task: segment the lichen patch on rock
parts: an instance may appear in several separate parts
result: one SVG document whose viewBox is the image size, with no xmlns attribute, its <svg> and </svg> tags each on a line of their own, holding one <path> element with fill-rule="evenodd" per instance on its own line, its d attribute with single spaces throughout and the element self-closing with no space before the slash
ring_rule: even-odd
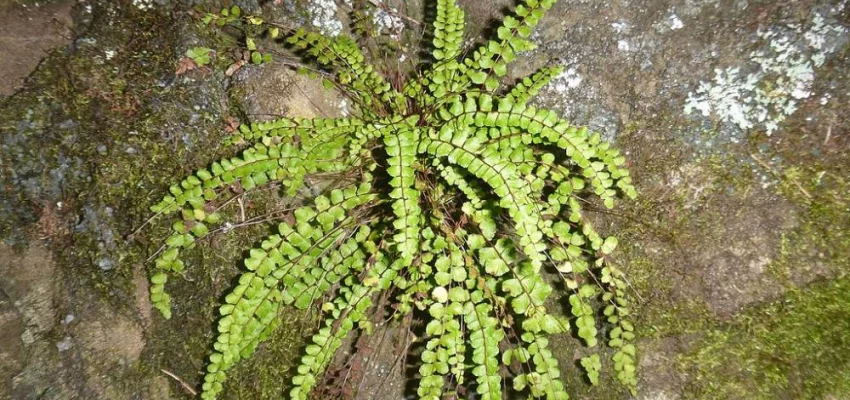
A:
<svg viewBox="0 0 850 400">
<path fill-rule="evenodd" d="M 704 117 L 715 115 L 723 121 L 731 123 L 745 131 L 755 127 L 763 128 L 769 134 L 775 132 L 783 121 L 797 110 L 799 102 L 810 97 L 816 69 L 823 65 L 827 57 L 848 40 L 848 29 L 834 21 L 827 23 L 823 15 L 815 10 L 812 20 L 804 26 L 790 24 L 760 29 L 757 34 L 760 47 L 749 54 L 750 65 L 715 69 L 712 82 L 702 82 L 694 92 L 689 93 L 684 109 L 685 114 L 698 112 Z"/>
</svg>

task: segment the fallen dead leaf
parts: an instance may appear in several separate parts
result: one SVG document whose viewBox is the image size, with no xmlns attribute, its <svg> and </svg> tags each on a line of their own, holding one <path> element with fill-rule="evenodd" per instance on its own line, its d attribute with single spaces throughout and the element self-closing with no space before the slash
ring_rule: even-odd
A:
<svg viewBox="0 0 850 400">
<path fill-rule="evenodd" d="M 246 64 L 246 60 L 239 60 L 232 64 L 226 69 L 225 74 L 225 75 L 229 77 L 231 76 L 240 69 Z"/>
<path fill-rule="evenodd" d="M 182 57 L 179 62 L 176 70 L 175 75 L 179 76 L 187 72 L 198 68 L 197 64 L 192 59 L 187 57 Z"/>
<path fill-rule="evenodd" d="M 240 122 L 232 116 L 229 116 L 225 118 L 226 127 L 225 125 L 225 132 L 230 133 L 236 132 L 240 125 Z"/>
</svg>

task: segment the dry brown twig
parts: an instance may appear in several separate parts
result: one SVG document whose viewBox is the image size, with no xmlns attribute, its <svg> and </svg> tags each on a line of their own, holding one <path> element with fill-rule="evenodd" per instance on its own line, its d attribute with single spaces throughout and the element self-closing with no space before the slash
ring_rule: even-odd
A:
<svg viewBox="0 0 850 400">
<path fill-rule="evenodd" d="M 781 179 L 782 175 L 775 169 L 762 160 L 754 154 L 750 154 L 750 157 L 755 161 L 761 166 L 770 172 L 776 177 Z M 792 179 L 793 184 L 797 187 L 802 194 L 809 200 L 813 200 L 813 196 L 795 179 Z"/>
<path fill-rule="evenodd" d="M 175 374 L 169 371 L 164 369 L 160 369 L 160 371 L 167 375 L 181 384 L 182 388 L 192 395 L 193 396 L 197 396 L 197 392 L 189 385 L 178 376 Z"/>
</svg>

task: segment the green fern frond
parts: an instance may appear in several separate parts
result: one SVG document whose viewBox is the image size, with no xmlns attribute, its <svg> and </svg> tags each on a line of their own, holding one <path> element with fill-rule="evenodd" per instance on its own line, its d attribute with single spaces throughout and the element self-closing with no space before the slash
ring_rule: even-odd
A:
<svg viewBox="0 0 850 400">
<path fill-rule="evenodd" d="M 305 400 L 309 398 L 309 393 L 316 384 L 317 379 L 330 363 L 336 351 L 340 346 L 343 340 L 366 315 L 366 311 L 372 304 L 371 297 L 379 288 L 360 283 L 349 277 L 342 286 L 339 294 L 334 302 L 339 311 L 339 315 L 326 319 L 324 326 L 312 338 L 313 344 L 307 345 L 306 354 L 302 357 L 301 362 L 297 369 L 298 373 L 293 379 L 294 388 L 290 392 L 290 397 L 295 400 Z"/>
<path fill-rule="evenodd" d="M 391 190 L 388 196 L 394 200 L 392 208 L 396 218 L 392 225 L 399 233 L 394 236 L 397 251 L 406 263 L 410 263 L 417 253 L 421 211 L 418 202 L 420 194 L 415 185 L 415 173 L 414 166 L 419 138 L 419 130 L 412 126 L 417 120 L 409 120 L 402 123 L 396 123 L 392 132 L 384 135 L 384 145 L 389 157 L 387 161 L 388 165 L 387 172 L 391 179 L 390 182 Z"/>
<path fill-rule="evenodd" d="M 266 143 L 287 139 L 291 139 L 297 136 L 301 139 L 299 135 L 321 133 L 320 137 L 309 136 L 303 139 L 317 142 L 331 138 L 340 137 L 347 138 L 358 133 L 364 127 L 364 121 L 356 118 L 315 118 L 311 119 L 301 118 L 282 118 L 277 120 L 255 123 L 248 125 L 240 125 L 238 133 L 226 139 L 224 145 L 229 146 L 245 142 L 250 143 L 255 143 L 259 142 Z"/>
<path fill-rule="evenodd" d="M 443 98 L 448 92 L 459 92 L 458 80 L 462 73 L 460 69 L 461 65 L 457 59 L 461 54 L 464 31 L 464 12 L 455 4 L 455 0 L 437 0 L 437 15 L 434 24 L 434 37 L 432 43 L 434 47 L 432 54 L 436 63 L 424 74 L 424 81 L 420 83 L 414 80 L 410 81 L 412 88 L 412 93 L 422 106 L 433 103 L 437 99 Z M 416 88 L 420 88 L 424 84 L 428 89 L 427 93 L 417 92 Z"/>
<path fill-rule="evenodd" d="M 443 60 L 452 60 L 459 56 L 462 50 L 462 44 L 464 29 L 464 11 L 456 5 L 455 0 L 438 0 L 436 5 L 437 13 L 436 20 L 434 26 L 434 38 L 432 42 L 434 47 L 433 54 L 434 58 L 439 62 Z"/>
<path fill-rule="evenodd" d="M 354 40 L 346 36 L 337 36 L 332 39 L 315 32 L 309 32 L 303 29 L 297 29 L 286 41 L 297 48 L 305 50 L 306 54 L 314 58 L 319 64 L 329 68 L 336 73 L 336 79 L 339 84 L 352 90 L 361 106 L 361 112 L 370 112 L 374 110 L 382 110 L 379 115 L 389 108 L 390 104 L 398 105 L 403 103 L 396 102 L 401 96 L 372 66 L 365 62 L 365 58 Z"/>
<path fill-rule="evenodd" d="M 514 11 L 515 16 L 506 16 L 502 25 L 497 30 L 497 39 L 491 40 L 474 51 L 471 56 L 462 61 L 466 68 L 462 68 L 466 78 L 460 89 L 465 91 L 472 85 L 479 85 L 491 93 L 499 87 L 499 79 L 507 74 L 507 65 L 516 59 L 517 53 L 534 49 L 535 45 L 528 40 L 534 28 L 539 22 L 545 12 L 554 4 L 554 0 L 531 0 L 517 6 Z"/>
<path fill-rule="evenodd" d="M 253 248 L 244 263 L 248 271 L 240 277 L 238 286 L 225 297 L 225 304 L 220 308 L 221 318 L 218 327 L 219 334 L 204 383 L 205 398 L 214 398 L 221 389 L 227 370 L 240 359 L 251 355 L 258 344 L 267 338 L 277 324 L 277 311 L 281 304 L 294 304 L 300 308 L 305 308 L 311 304 L 317 295 L 315 288 L 321 290 L 320 295 L 337 281 L 348 274 L 352 262 L 363 259 L 363 253 L 357 253 L 357 242 L 346 241 L 340 245 L 344 227 L 355 222 L 346 213 L 375 199 L 368 186 L 361 186 L 332 191 L 330 199 L 323 196 L 317 197 L 314 207 L 302 207 L 294 212 L 296 219 L 294 227 L 281 223 L 276 234 L 263 241 L 260 248 Z"/>
<path fill-rule="evenodd" d="M 532 98 L 537 95 L 539 91 L 549 83 L 553 77 L 557 76 L 563 72 L 563 67 L 558 66 L 554 67 L 546 67 L 542 68 L 531 76 L 523 78 L 506 96 L 506 98 L 512 99 L 515 104 L 524 104 Z"/>
<path fill-rule="evenodd" d="M 291 399 L 308 399 L 346 337 L 354 330 L 371 331 L 374 310 L 389 301 L 404 321 L 422 311 L 426 321 L 419 367 L 417 394 L 424 400 L 456 395 L 451 385 L 471 385 L 482 399 L 498 399 L 520 393 L 533 398 L 562 399 L 568 398 L 548 337 L 575 330 L 584 345 L 593 349 L 600 341 L 600 325 L 606 325 L 605 344 L 613 350 L 613 374 L 631 392 L 636 387 L 636 353 L 627 286 L 623 273 L 607 261 L 617 244 L 616 238 L 599 235 L 583 215 L 582 202 L 592 195 L 611 208 L 617 195 L 636 196 L 623 156 L 596 133 L 574 126 L 551 111 L 526 105 L 562 68 L 548 67 L 517 83 L 504 97 L 495 91 L 516 53 L 530 49 L 529 36 L 553 0 L 525 0 L 497 31 L 497 37 L 462 59 L 463 13 L 453 0 L 438 0 L 433 42 L 434 65 L 403 84 L 401 94 L 364 57 L 350 37 L 329 38 L 299 29 L 288 40 L 323 68 L 323 74 L 356 100 L 357 118 L 289 118 L 245 124 L 225 144 L 242 149 L 237 156 L 221 159 L 178 182 L 152 210 L 161 214 L 177 214 L 170 235 L 157 255 L 151 281 L 151 303 L 168 319 L 171 300 L 164 287 L 170 276 L 184 272 L 180 251 L 194 247 L 202 238 L 230 230 L 228 207 L 233 199 L 272 185 L 285 195 L 300 197 L 274 233 L 266 237 L 244 260 L 245 270 L 220 307 L 217 336 L 204 379 L 202 398 L 213 399 L 222 393 L 228 370 L 252 353 L 274 332 L 284 308 L 311 309 L 321 299 L 322 324 L 307 346 L 292 382 Z M 569 316 L 546 309 L 558 292 L 546 276 L 559 276 L 569 303 Z M 305 182 L 336 176 L 342 188 L 317 190 Z M 599 377 L 598 354 L 585 363 L 592 380 Z"/>
<path fill-rule="evenodd" d="M 483 296 L 479 294 L 478 296 L 471 296 L 471 300 L 464 304 L 464 320 L 469 331 L 469 344 L 472 349 L 472 361 L 475 366 L 471 369 L 472 375 L 476 377 L 477 384 L 477 393 L 484 399 L 498 400 L 502 398 L 499 356 L 499 344 L 505 336 L 496 318 L 492 317 L 492 306 L 483 300 Z M 478 304 L 472 299 L 476 298 L 480 299 Z"/>
</svg>

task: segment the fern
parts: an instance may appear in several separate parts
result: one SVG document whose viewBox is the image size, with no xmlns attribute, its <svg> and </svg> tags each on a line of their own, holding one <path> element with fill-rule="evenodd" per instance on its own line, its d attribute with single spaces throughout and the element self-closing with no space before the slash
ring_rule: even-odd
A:
<svg viewBox="0 0 850 400">
<path fill-rule="evenodd" d="M 244 261 L 245 271 L 220 307 L 217 338 L 204 377 L 203 398 L 217 398 L 231 366 L 249 356 L 277 327 L 283 307 L 309 308 L 320 298 L 331 298 L 320 307 L 325 320 L 306 348 L 292 383 L 291 398 L 306 400 L 349 332 L 371 328 L 370 311 L 377 294 L 389 291 L 401 316 L 421 309 L 427 317 L 417 392 L 422 399 L 441 399 L 449 381 L 472 385 L 482 399 L 500 399 L 511 390 L 549 399 L 567 399 L 557 361 L 549 348 L 549 336 L 575 330 L 589 348 L 600 340 L 595 315 L 605 315 L 616 378 L 632 392 L 636 386 L 634 337 L 623 274 L 605 261 L 617 244 L 615 237 L 601 237 L 583 217 L 582 198 L 593 193 L 610 209 L 618 195 L 636 196 L 623 157 L 597 134 L 573 125 L 550 111 L 526 104 L 561 69 L 547 67 L 502 92 L 499 83 L 516 54 L 534 47 L 527 37 L 554 0 L 525 0 L 497 31 L 497 37 L 462 58 L 463 12 L 452 0 L 438 0 L 433 35 L 433 64 L 417 78 L 395 88 L 369 64 L 349 37 L 330 38 L 303 30 L 289 32 L 288 43 L 319 64 L 324 80 L 339 88 L 359 106 L 359 117 L 336 119 L 282 119 L 245 125 L 226 144 L 243 148 L 239 156 L 219 160 L 170 187 L 170 194 L 151 209 L 160 214 L 179 214 L 155 262 L 150 300 L 166 319 L 171 317 L 170 298 L 164 289 L 169 277 L 185 270 L 179 253 L 214 231 L 227 230 L 220 208 L 230 203 L 221 199 L 235 187 L 246 193 L 275 183 L 288 196 L 306 193 L 306 178 L 339 173 L 355 183 L 321 194 L 297 208 Z M 553 286 L 544 276 L 544 269 L 559 277 L 572 314 L 566 318 L 550 311 Z M 596 383 L 601 366 L 598 355 L 581 362 Z M 269 25 L 270 35 L 278 36 L 278 27 Z"/>
</svg>

